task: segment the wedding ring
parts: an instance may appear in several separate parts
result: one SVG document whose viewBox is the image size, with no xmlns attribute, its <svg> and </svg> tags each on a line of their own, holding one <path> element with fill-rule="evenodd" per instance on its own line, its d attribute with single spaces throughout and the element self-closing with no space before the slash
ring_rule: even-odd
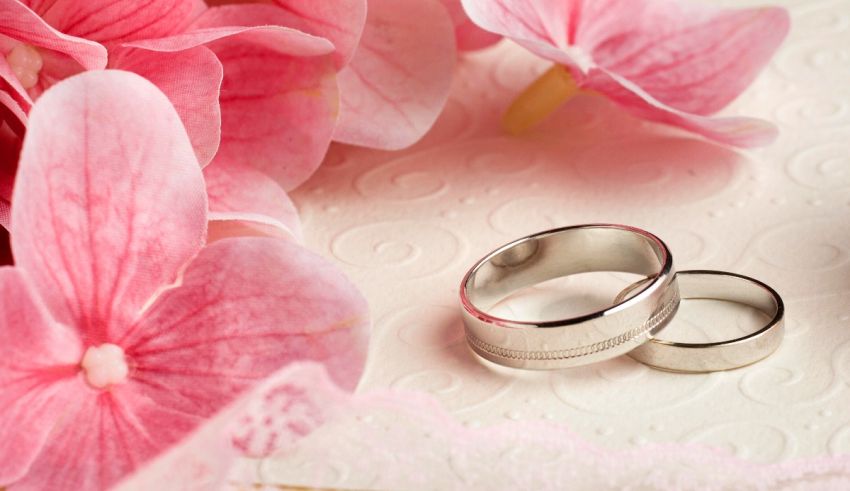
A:
<svg viewBox="0 0 850 491">
<path fill-rule="evenodd" d="M 724 341 L 703 343 L 689 343 L 668 341 L 654 337 L 647 342 L 629 353 L 631 357 L 651 367 L 674 372 L 699 373 L 728 370 L 750 365 L 763 359 L 773 353 L 781 343 L 784 331 L 784 304 L 777 292 L 767 285 L 755 279 L 746 276 L 720 271 L 695 270 L 678 272 L 677 281 L 682 299 L 715 299 L 729 301 L 752 306 L 771 318 L 764 327 L 748 335 Z M 623 299 L 632 291 L 630 286 L 617 299 Z M 634 284 L 635 290 L 643 285 Z"/>
<path fill-rule="evenodd" d="M 604 224 L 591 224 L 550 230 L 516 240 L 490 253 L 471 268 L 462 281 L 460 295 L 467 340 L 472 350 L 485 359 L 504 366 L 531 369 L 550 369 L 583 365 L 615 357 L 636 348 L 664 326 L 677 310 L 679 302 L 672 257 L 666 245 L 651 233 L 628 226 Z M 548 280 L 574 274 L 600 271 L 627 272 L 649 277 L 637 294 L 610 307 L 584 315 L 560 320 L 536 322 L 500 318 L 486 312 L 501 300 L 520 289 Z"/>
</svg>

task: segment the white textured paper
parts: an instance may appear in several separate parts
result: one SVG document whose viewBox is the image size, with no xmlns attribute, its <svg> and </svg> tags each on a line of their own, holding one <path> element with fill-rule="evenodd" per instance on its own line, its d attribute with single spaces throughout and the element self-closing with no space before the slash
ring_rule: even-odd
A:
<svg viewBox="0 0 850 491">
<path fill-rule="evenodd" d="M 460 421 L 472 427 L 513 420 L 561 420 L 594 443 L 628 448 L 651 442 L 699 442 L 731 449 L 739 456 L 762 462 L 850 452 L 850 215 L 850 0 L 783 0 L 793 15 L 793 32 L 768 69 L 725 114 L 743 114 L 775 121 L 782 135 L 772 147 L 739 153 L 665 127 L 635 120 L 600 97 L 583 96 L 570 102 L 541 127 L 523 138 L 506 137 L 497 125 L 501 113 L 514 95 L 548 66 L 510 43 L 460 60 L 452 98 L 438 124 L 423 141 L 407 151 L 390 153 L 335 146 L 318 174 L 294 194 L 303 218 L 307 244 L 340 265 L 370 300 L 374 321 L 370 358 L 361 390 L 389 387 L 428 392 Z M 663 238 L 673 251 L 677 269 L 724 269 L 757 277 L 776 288 L 787 302 L 787 337 L 777 353 L 765 361 L 737 371 L 704 375 L 680 375 L 651 370 L 625 357 L 589 367 L 549 372 L 518 372 L 493 369 L 481 363 L 465 348 L 456 297 L 462 273 L 480 256 L 511 239 L 549 228 L 591 222 L 625 223 L 648 229 Z M 351 461 L 362 461 L 361 448 L 322 432 L 312 448 L 334 448 L 335 460 L 289 454 L 263 462 L 266 480 L 361 488 L 373 478 L 345 464 L 348 447 Z M 450 459 L 447 449 L 424 437 L 408 443 L 437 461 Z M 434 466 L 434 482 L 462 487 L 464 469 Z M 711 326 L 710 308 L 688 318 L 708 330 Z M 757 2 L 714 2 L 734 7 Z M 531 466 L 538 455 L 525 456 Z"/>
</svg>

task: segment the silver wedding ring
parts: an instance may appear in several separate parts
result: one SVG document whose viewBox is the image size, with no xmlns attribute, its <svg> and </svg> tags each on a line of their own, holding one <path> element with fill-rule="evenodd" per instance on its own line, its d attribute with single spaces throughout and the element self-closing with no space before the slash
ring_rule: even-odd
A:
<svg viewBox="0 0 850 491">
<path fill-rule="evenodd" d="M 770 319 L 762 328 L 750 334 L 732 339 L 717 342 L 697 343 L 674 342 L 655 337 L 630 352 L 629 356 L 645 364 L 659 369 L 676 372 L 697 373 L 728 370 L 748 366 L 761 360 L 773 353 L 780 346 L 784 332 L 784 304 L 778 293 L 772 288 L 758 280 L 746 276 L 720 271 L 695 270 L 678 272 L 677 281 L 682 299 L 700 299 L 723 300 L 751 306 L 767 315 Z"/>
<path fill-rule="evenodd" d="M 516 240 L 488 254 L 469 270 L 461 283 L 460 298 L 467 341 L 471 349 L 482 358 L 504 366 L 529 369 L 555 369 L 590 364 L 628 353 L 632 358 L 658 369 L 680 372 L 707 372 L 732 369 L 755 363 L 774 352 L 782 341 L 784 309 L 781 297 L 767 285 L 750 277 L 718 271 L 687 271 L 675 274 L 671 253 L 663 241 L 649 232 L 625 225 L 591 224 L 548 230 Z M 632 273 L 646 277 L 620 292 L 610 307 L 584 315 L 552 321 L 528 321 L 498 317 L 490 312 L 497 303 L 521 289 L 556 278 L 582 273 L 602 271 Z M 676 314 L 681 299 L 705 298 L 737 302 L 756 308 L 771 318 L 767 325 L 752 334 L 720 342 L 686 343 L 664 340 L 662 331 Z"/>
<path fill-rule="evenodd" d="M 628 352 L 647 341 L 652 335 L 664 327 L 676 310 L 679 302 L 672 257 L 666 245 L 651 233 L 627 225 L 593 224 L 554 229 L 519 239 L 493 251 L 473 266 L 463 280 L 460 291 L 467 340 L 471 348 L 481 357 L 504 366 L 531 369 L 550 369 L 583 365 L 609 359 Z M 501 318 L 487 313 L 495 304 L 517 290 L 548 280 L 569 275 L 596 271 L 613 271 L 639 274 L 648 278 L 635 295 L 608 308 L 585 315 L 555 321 L 535 322 Z"/>
</svg>

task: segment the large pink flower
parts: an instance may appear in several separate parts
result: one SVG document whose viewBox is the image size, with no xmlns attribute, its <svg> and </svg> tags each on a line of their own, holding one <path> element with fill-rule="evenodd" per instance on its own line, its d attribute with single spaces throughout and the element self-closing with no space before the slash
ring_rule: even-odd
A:
<svg viewBox="0 0 850 491">
<path fill-rule="evenodd" d="M 0 0 L 0 96 L 0 101 L 22 124 L 26 125 L 26 114 L 39 95 L 56 82 L 81 71 L 106 68 L 108 61 L 107 48 L 129 41 L 161 36 L 181 30 L 197 13 L 198 4 L 193 0 L 152 0 L 141 7 L 134 0 L 93 0 L 84 2 L 77 0 Z M 206 79 L 215 78 L 215 68 L 206 67 L 214 70 L 197 80 L 199 87 L 184 94 L 173 93 L 180 99 L 174 101 L 179 107 L 182 98 L 188 99 L 200 97 L 200 92 L 209 89 Z M 174 65 L 166 78 L 177 79 L 199 75 L 193 68 L 197 61 L 184 59 L 190 72 L 184 75 Z M 197 132 L 217 131 L 218 121 L 204 122 L 187 126 L 191 135 Z M 199 157 L 206 163 L 218 144 L 216 139 L 212 148 L 198 146 Z"/>
<path fill-rule="evenodd" d="M 723 9 L 677 0 L 462 0 L 465 9 L 473 21 L 483 28 L 510 38 L 534 53 L 558 64 L 538 85 L 541 93 L 563 92 L 561 99 L 578 90 L 600 92 L 638 117 L 678 126 L 715 140 L 738 146 L 765 145 L 775 137 L 776 129 L 764 121 L 739 117 L 715 118 L 708 117 L 726 106 L 752 82 L 784 39 L 789 29 L 789 15 L 782 8 Z M 513 108 L 514 114 L 508 116 L 508 126 L 521 131 L 543 108 L 536 108 L 534 99 L 528 97 Z"/>
<path fill-rule="evenodd" d="M 321 360 L 337 383 L 351 389 L 358 379 L 364 362 L 366 306 L 358 292 L 329 264 L 290 241 L 268 238 L 223 239 L 205 247 L 207 203 L 202 172 L 178 115 L 164 95 L 143 78 L 120 70 L 79 74 L 47 90 L 33 106 L 21 156 L 12 212 L 14 267 L 0 268 L 0 441 L 0 484 L 12 489 L 104 489 L 179 439 L 264 377 L 295 359 Z"/>
<path fill-rule="evenodd" d="M 250 164 L 289 190 L 311 175 L 323 158 L 336 126 L 339 100 L 335 77 L 337 57 L 331 42 L 290 28 L 279 27 L 283 10 L 261 6 L 227 15 L 220 11 L 209 12 L 200 0 L 152 0 L 141 7 L 136 1 L 76 0 L 40 1 L 0 0 L 0 106 L 4 107 L 0 117 L 20 134 L 27 125 L 27 113 L 40 94 L 57 81 L 85 70 L 113 68 L 137 72 L 159 87 L 170 99 L 185 126 L 200 164 L 205 165 L 216 156 L 216 164 L 241 169 Z M 271 207 L 270 203 L 228 199 L 228 193 L 245 194 L 241 189 L 220 189 L 210 198 L 213 209 L 226 208 L 237 203 L 248 207 L 227 212 L 256 214 L 256 210 Z M 0 225 L 7 225 L 10 179 L 15 165 L 0 160 Z M 279 216 L 259 218 L 280 222 Z M 257 198 L 268 197 L 270 193 L 261 193 Z"/>
</svg>

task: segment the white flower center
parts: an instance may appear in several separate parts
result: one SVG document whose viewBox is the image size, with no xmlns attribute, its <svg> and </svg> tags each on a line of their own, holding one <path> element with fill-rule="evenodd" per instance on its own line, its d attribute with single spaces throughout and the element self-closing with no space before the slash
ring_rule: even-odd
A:
<svg viewBox="0 0 850 491">
<path fill-rule="evenodd" d="M 125 358 L 123 349 L 116 345 L 107 343 L 96 347 L 90 346 L 84 355 L 81 365 L 85 373 L 86 380 L 90 386 L 98 389 L 102 389 L 126 381 L 129 372 L 129 368 Z"/>
<path fill-rule="evenodd" d="M 33 87 L 38 83 L 39 77 L 39 73 L 43 66 L 43 58 L 37 49 L 33 46 L 25 44 L 19 44 L 6 54 L 6 60 L 9 64 L 13 73 L 17 77 L 24 89 L 29 89 Z"/>
</svg>

